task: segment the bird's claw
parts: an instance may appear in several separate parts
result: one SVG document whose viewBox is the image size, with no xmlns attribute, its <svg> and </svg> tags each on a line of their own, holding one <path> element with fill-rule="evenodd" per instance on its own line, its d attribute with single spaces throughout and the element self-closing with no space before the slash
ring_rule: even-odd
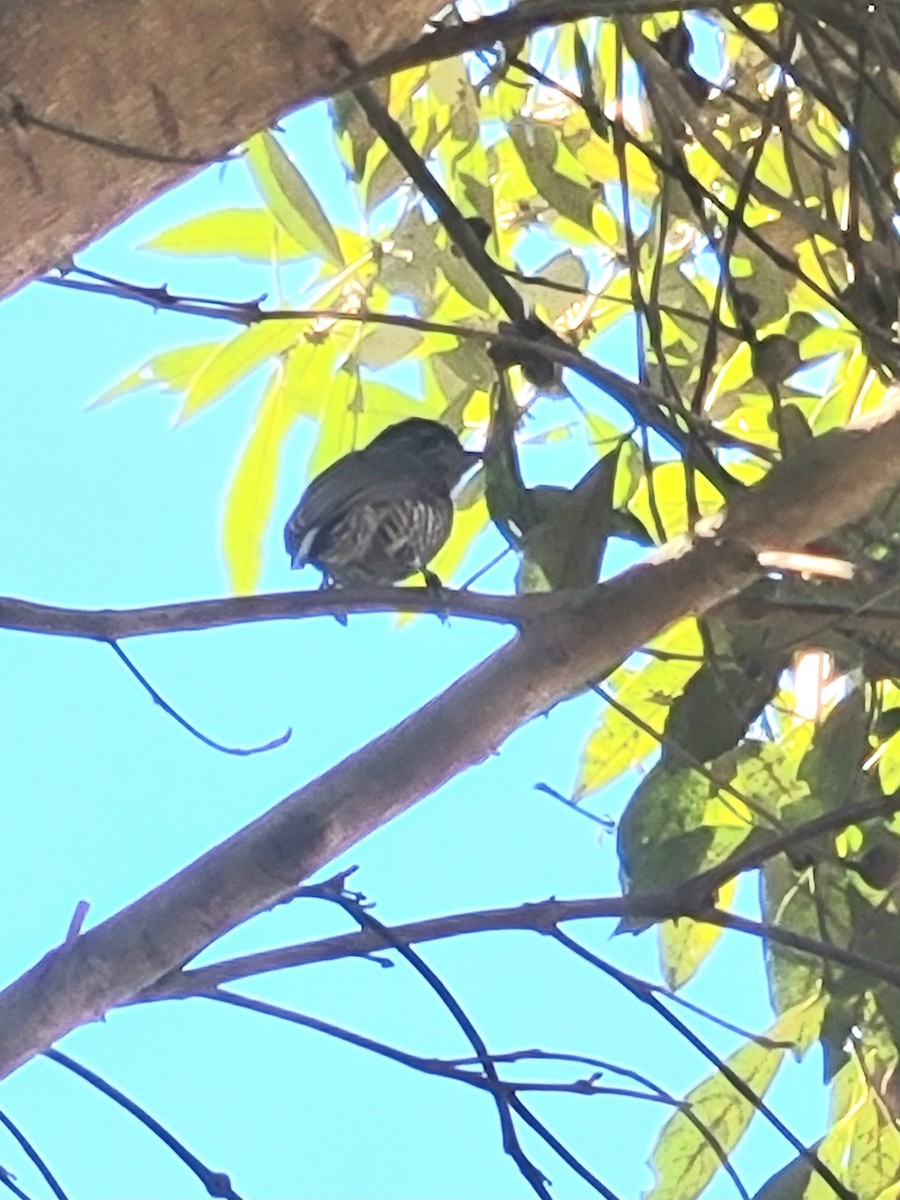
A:
<svg viewBox="0 0 900 1200">
<path fill-rule="evenodd" d="M 331 591 L 336 590 L 338 586 L 333 577 L 323 572 L 322 578 L 318 591 Z M 346 628 L 348 624 L 348 615 L 341 613 L 333 613 L 334 618 L 341 626 Z"/>
<path fill-rule="evenodd" d="M 441 580 L 434 572 L 427 568 L 423 567 L 421 573 L 425 581 L 426 587 L 435 597 L 437 601 L 446 603 L 446 595 Z M 437 610 L 437 614 L 441 623 L 445 625 L 449 623 L 449 614 L 446 607 Z"/>
</svg>

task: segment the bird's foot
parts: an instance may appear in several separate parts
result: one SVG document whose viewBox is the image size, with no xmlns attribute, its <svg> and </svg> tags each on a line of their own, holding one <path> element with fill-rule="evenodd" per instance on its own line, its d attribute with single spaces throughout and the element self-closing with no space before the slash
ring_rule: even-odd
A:
<svg viewBox="0 0 900 1200">
<path fill-rule="evenodd" d="M 421 573 L 425 581 L 426 587 L 434 596 L 436 600 L 443 606 L 437 610 L 437 614 L 442 624 L 449 624 L 449 614 L 446 608 L 446 595 L 441 580 L 436 574 L 426 567 L 422 567 Z"/>
<path fill-rule="evenodd" d="M 327 573 L 323 573 L 322 579 L 318 591 L 331 591 L 338 590 L 338 585 L 332 576 L 328 575 Z M 347 627 L 348 623 L 348 618 L 346 614 L 342 613 L 333 613 L 334 619 L 343 627 Z"/>
</svg>

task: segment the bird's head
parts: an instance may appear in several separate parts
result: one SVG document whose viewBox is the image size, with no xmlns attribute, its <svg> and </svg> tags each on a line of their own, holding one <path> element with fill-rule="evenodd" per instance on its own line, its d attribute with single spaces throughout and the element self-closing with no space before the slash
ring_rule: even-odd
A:
<svg viewBox="0 0 900 1200">
<path fill-rule="evenodd" d="M 436 421 L 423 418 L 410 418 L 387 428 L 371 442 L 366 451 L 389 454 L 401 453 L 414 455 L 446 480 L 448 487 L 452 488 L 472 466 L 483 458 L 479 452 L 465 450 L 461 445 L 457 436 L 446 426 Z"/>
</svg>

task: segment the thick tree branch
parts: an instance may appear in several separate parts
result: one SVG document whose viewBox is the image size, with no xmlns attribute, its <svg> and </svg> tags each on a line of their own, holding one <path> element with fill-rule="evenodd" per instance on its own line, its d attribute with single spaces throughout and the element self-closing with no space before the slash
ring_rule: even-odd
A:
<svg viewBox="0 0 900 1200">
<path fill-rule="evenodd" d="M 169 187 L 224 156 L 252 134 L 309 101 L 343 90 L 348 79 L 346 61 L 361 63 L 357 81 L 386 73 L 387 55 L 423 27 L 440 6 L 433 0 L 345 0 L 339 7 L 327 0 L 256 0 L 237 6 L 229 0 L 194 0 L 188 21 L 181 0 L 146 0 L 128 5 L 115 0 L 6 0 L 0 8 L 0 297 L 60 262 Z M 570 14 L 564 5 L 549 23 L 567 20 Z"/>
<path fill-rule="evenodd" d="M 895 399 L 860 424 L 819 437 L 736 499 L 727 513 L 688 542 L 585 594 L 578 602 L 531 622 L 520 634 L 429 704 L 281 803 L 131 906 L 47 956 L 0 995 L 0 1075 L 5 1075 L 77 1026 L 134 997 L 235 926 L 287 896 L 297 884 L 371 832 L 463 770 L 488 758 L 519 726 L 606 675 L 632 651 L 684 614 L 703 614 L 759 576 L 758 552 L 802 547 L 868 512 L 900 481 L 900 408 Z"/>
<path fill-rule="evenodd" d="M 158 194 L 304 102 L 338 90 L 347 73 L 335 51 L 343 43 L 357 62 L 366 63 L 422 27 L 436 9 L 435 0 L 344 0 L 338 7 L 328 0 L 255 0 L 237 5 L 228 0 L 194 0 L 187 14 L 182 0 L 148 0 L 124 5 L 118 0 L 6 0 L 0 8 L 0 296 L 70 255 Z"/>
</svg>

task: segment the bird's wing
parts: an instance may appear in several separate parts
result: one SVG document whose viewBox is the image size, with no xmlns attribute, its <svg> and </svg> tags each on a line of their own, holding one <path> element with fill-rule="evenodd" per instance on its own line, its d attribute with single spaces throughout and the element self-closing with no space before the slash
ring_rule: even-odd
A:
<svg viewBox="0 0 900 1200">
<path fill-rule="evenodd" d="M 294 565 L 299 566 L 304 563 L 317 535 L 342 519 L 351 508 L 388 503 L 400 497 L 432 503 L 441 497 L 441 490 L 417 457 L 401 454 L 380 456 L 375 464 L 362 452 L 353 452 L 333 464 L 312 481 L 285 526 L 285 545 Z"/>
</svg>

